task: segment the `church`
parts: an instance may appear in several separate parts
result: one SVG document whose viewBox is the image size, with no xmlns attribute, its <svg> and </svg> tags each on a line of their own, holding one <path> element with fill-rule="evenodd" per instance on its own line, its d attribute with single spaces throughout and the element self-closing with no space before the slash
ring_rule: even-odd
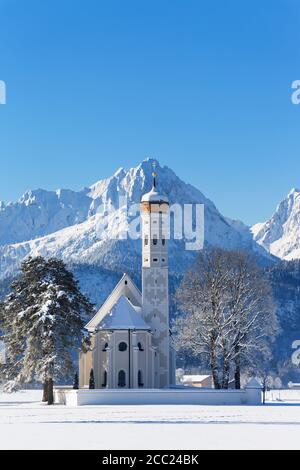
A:
<svg viewBox="0 0 300 470">
<path fill-rule="evenodd" d="M 169 327 L 168 251 L 168 237 L 169 203 L 167 197 L 159 193 L 156 186 L 156 173 L 153 172 L 153 187 L 150 192 L 144 195 L 141 200 L 142 276 L 142 293 L 128 275 L 124 275 L 96 314 L 85 327 L 91 334 L 91 349 L 85 353 L 80 353 L 79 364 L 79 382 L 80 388 L 88 388 L 91 369 L 93 369 L 95 385 L 96 389 L 106 388 L 111 389 L 136 389 L 140 388 L 151 389 L 167 388 L 175 383 L 176 360 Z"/>
</svg>

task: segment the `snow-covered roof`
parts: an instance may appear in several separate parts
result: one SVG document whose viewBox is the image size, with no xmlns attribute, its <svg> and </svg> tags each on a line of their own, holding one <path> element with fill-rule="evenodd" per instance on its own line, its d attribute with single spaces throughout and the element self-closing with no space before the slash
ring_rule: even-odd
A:
<svg viewBox="0 0 300 470">
<path fill-rule="evenodd" d="M 164 195 L 160 194 L 154 186 L 153 187 L 150 192 L 147 193 L 143 195 L 141 201 L 144 202 L 163 202 L 168 203 L 168 198 Z"/>
<path fill-rule="evenodd" d="M 248 383 L 247 382 L 246 388 L 249 389 L 261 389 L 262 387 L 260 383 L 259 383 L 257 379 L 253 378 L 252 377 Z"/>
<path fill-rule="evenodd" d="M 202 382 L 210 377 L 210 375 L 183 375 L 182 380 L 183 383 L 194 382 Z"/>
<path fill-rule="evenodd" d="M 105 301 L 94 317 L 90 320 L 86 326 L 87 330 L 91 332 L 95 330 L 104 318 L 112 309 L 122 295 L 130 299 L 131 303 L 135 306 L 140 307 L 142 306 L 142 295 L 141 293 L 128 274 L 124 274 L 118 283 L 109 296 Z"/>
<path fill-rule="evenodd" d="M 121 329 L 144 330 L 150 330 L 151 328 L 144 320 L 141 314 L 141 308 L 134 306 L 129 300 L 123 294 L 118 300 L 111 310 L 106 315 L 96 329 L 100 330 L 107 329 L 112 330 Z"/>
</svg>

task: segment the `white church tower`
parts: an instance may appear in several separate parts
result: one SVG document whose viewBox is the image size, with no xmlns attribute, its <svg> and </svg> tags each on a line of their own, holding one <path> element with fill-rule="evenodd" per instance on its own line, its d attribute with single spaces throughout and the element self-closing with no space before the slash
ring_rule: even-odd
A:
<svg viewBox="0 0 300 470">
<path fill-rule="evenodd" d="M 156 183 L 155 163 L 154 165 L 153 172 L 153 187 L 151 191 L 143 196 L 141 202 L 142 238 L 142 294 L 143 316 L 145 320 L 151 327 L 153 338 L 153 345 L 156 349 L 156 366 L 155 387 L 159 388 L 168 387 L 172 379 L 170 375 L 170 344 L 169 321 L 169 299 L 168 276 L 168 228 L 169 206 L 168 199 L 157 192 Z"/>
</svg>

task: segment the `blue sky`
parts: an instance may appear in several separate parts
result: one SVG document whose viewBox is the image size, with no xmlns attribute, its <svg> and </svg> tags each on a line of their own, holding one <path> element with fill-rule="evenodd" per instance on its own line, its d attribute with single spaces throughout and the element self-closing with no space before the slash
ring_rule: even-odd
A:
<svg viewBox="0 0 300 470">
<path fill-rule="evenodd" d="M 181 178 L 195 185 L 214 201 L 223 214 L 241 219 L 250 224 L 266 219 L 279 201 L 291 188 L 300 186 L 300 107 L 291 104 L 291 82 L 300 78 L 300 5 L 298 0 L 125 0 L 0 0 L 0 79 L 7 83 L 7 104 L 0 107 L 0 200 L 15 200 L 28 188 L 55 189 L 59 187 L 78 189 L 112 173 L 120 166 L 129 167 L 136 165 L 146 156 L 157 157 L 161 163 L 172 167 Z"/>
</svg>

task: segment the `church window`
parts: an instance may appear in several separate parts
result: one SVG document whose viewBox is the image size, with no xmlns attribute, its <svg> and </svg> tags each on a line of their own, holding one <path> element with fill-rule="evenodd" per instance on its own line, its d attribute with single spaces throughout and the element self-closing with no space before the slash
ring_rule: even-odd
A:
<svg viewBox="0 0 300 470">
<path fill-rule="evenodd" d="M 108 348 L 108 343 L 106 342 L 102 350 L 104 352 L 106 352 Z"/>
<path fill-rule="evenodd" d="M 138 372 L 138 387 L 142 387 L 144 386 L 142 372 L 140 369 Z"/>
<path fill-rule="evenodd" d="M 118 387 L 122 388 L 125 387 L 126 387 L 126 374 L 124 370 L 120 370 L 118 374 Z"/>
<path fill-rule="evenodd" d="M 144 245 L 147 246 L 148 244 L 148 237 L 146 236 L 144 240 Z"/>
<path fill-rule="evenodd" d="M 157 245 L 158 241 L 157 235 L 153 235 L 153 245 Z"/>
<path fill-rule="evenodd" d="M 105 369 L 103 375 L 103 380 L 102 387 L 107 387 L 107 372 Z"/>
<path fill-rule="evenodd" d="M 126 279 L 125 281 L 125 285 L 129 284 L 128 283 Z"/>
<path fill-rule="evenodd" d="M 157 262 L 159 260 L 157 258 L 153 258 L 153 262 Z"/>
<path fill-rule="evenodd" d="M 162 236 L 162 245 L 165 246 L 165 243 L 166 241 L 164 236 Z"/>
<path fill-rule="evenodd" d="M 142 346 L 141 342 L 138 342 L 137 346 L 138 346 L 139 351 L 144 351 L 144 350 Z"/>
<path fill-rule="evenodd" d="M 123 352 L 127 350 L 127 343 L 125 342 L 120 342 L 119 345 L 119 351 Z"/>
</svg>

